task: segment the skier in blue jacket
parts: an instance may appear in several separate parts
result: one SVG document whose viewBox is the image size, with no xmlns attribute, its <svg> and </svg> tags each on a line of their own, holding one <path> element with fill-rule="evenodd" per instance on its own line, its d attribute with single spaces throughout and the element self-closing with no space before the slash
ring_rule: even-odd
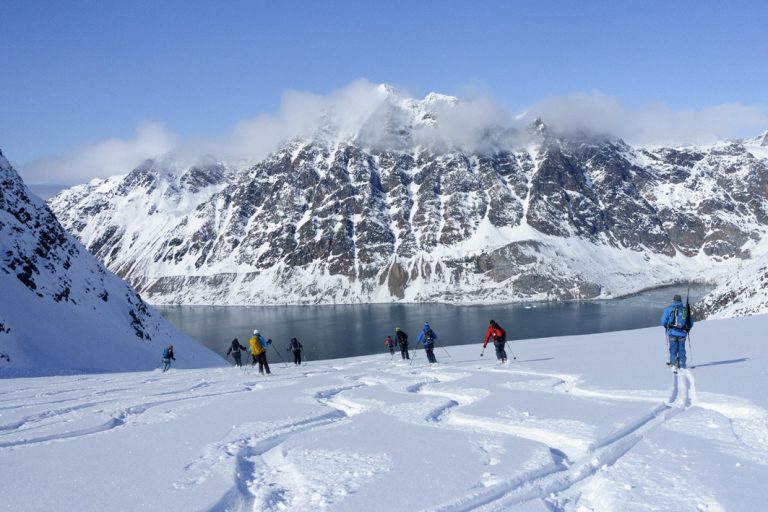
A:
<svg viewBox="0 0 768 512">
<path fill-rule="evenodd" d="M 424 347 L 427 357 L 430 363 L 438 363 L 433 352 L 434 344 L 438 339 L 437 335 L 431 328 L 428 322 L 425 322 L 424 326 L 418 335 L 417 344 L 422 343 Z"/>
<path fill-rule="evenodd" d="M 692 328 L 694 322 L 688 307 L 683 304 L 681 295 L 675 294 L 671 305 L 665 308 L 661 318 L 661 325 L 665 328 L 668 339 L 669 355 L 669 362 L 666 364 L 677 369 L 686 367 L 686 355 L 685 342 L 688 335 L 688 331 Z"/>
</svg>

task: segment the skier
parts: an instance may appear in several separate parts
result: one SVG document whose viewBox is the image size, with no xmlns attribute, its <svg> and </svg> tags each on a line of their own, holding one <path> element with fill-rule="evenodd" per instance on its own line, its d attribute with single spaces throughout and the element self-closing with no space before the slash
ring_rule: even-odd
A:
<svg viewBox="0 0 768 512">
<path fill-rule="evenodd" d="M 408 346 L 408 335 L 397 326 L 395 330 L 396 332 L 396 337 L 401 351 L 401 355 L 402 359 L 410 359 L 409 355 Z"/>
<path fill-rule="evenodd" d="M 164 366 L 162 371 L 165 372 L 170 368 L 171 364 L 171 360 L 175 360 L 173 348 L 173 344 L 169 344 L 169 346 L 164 349 L 162 355 L 162 361 Z"/>
<path fill-rule="evenodd" d="M 295 337 L 290 340 L 289 345 L 287 351 L 292 351 L 294 358 L 294 365 L 301 365 L 301 352 L 303 345 Z"/>
<path fill-rule="evenodd" d="M 431 328 L 428 322 L 425 322 L 423 329 L 419 333 L 417 344 L 422 343 L 424 347 L 429 363 L 433 364 L 438 363 L 433 352 L 434 344 L 438 339 L 437 335 Z"/>
<path fill-rule="evenodd" d="M 387 336 L 386 340 L 385 341 L 385 346 L 393 357 L 395 350 L 395 342 L 392 338 L 391 336 Z"/>
<path fill-rule="evenodd" d="M 693 319 L 690 313 L 690 308 L 689 304 L 683 305 L 681 295 L 675 294 L 671 305 L 665 308 L 661 318 L 661 324 L 665 329 L 668 338 L 669 356 L 669 361 L 666 366 L 673 367 L 675 371 L 680 368 L 686 368 L 686 357 L 685 342 L 689 331 L 693 325 Z"/>
<path fill-rule="evenodd" d="M 242 346 L 237 338 L 232 340 L 230 348 L 227 352 L 226 356 L 232 355 L 235 360 L 236 367 L 242 367 L 241 358 L 241 350 L 246 350 L 246 347 Z"/>
<path fill-rule="evenodd" d="M 252 357 L 252 367 L 258 362 L 259 366 L 259 373 L 263 374 L 265 371 L 268 376 L 271 372 L 267 360 L 266 349 L 271 343 L 271 339 L 266 341 L 257 329 L 253 330 L 253 335 L 249 340 L 250 350 Z"/>
<path fill-rule="evenodd" d="M 485 349 L 490 338 L 493 339 L 497 359 L 503 364 L 507 362 L 507 355 L 505 350 L 506 336 L 504 329 L 499 326 L 494 320 L 490 320 L 490 322 L 483 345 L 483 349 Z"/>
</svg>

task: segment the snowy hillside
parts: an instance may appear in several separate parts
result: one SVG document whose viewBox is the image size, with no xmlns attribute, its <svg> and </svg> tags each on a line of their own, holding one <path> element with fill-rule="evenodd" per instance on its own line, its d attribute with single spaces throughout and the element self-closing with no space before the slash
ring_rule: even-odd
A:
<svg viewBox="0 0 768 512">
<path fill-rule="evenodd" d="M 708 294 L 705 298 L 696 305 L 697 311 L 700 315 L 712 318 L 725 318 L 768 313 L 768 255 L 760 258 L 736 272 Z"/>
<path fill-rule="evenodd" d="M 757 511 L 766 510 L 768 471 L 768 377 L 765 370 L 768 348 L 761 336 L 768 328 L 768 317 L 700 322 L 693 330 L 693 370 L 674 375 L 665 366 L 665 344 L 662 328 L 517 342 L 509 346 L 519 358 L 510 365 L 499 365 L 476 345 L 437 349 L 438 366 L 426 367 L 423 351 L 416 352 L 412 367 L 389 354 L 331 361 L 312 361 L 300 367 L 272 363 L 272 376 L 236 369 L 183 370 L 0 381 L 0 459 L 4 470 L 0 501 L 8 510 L 211 511 L 470 511 Z"/>
<path fill-rule="evenodd" d="M 224 363 L 218 356 L 178 331 L 149 306 L 124 282 L 111 273 L 63 229 L 45 203 L 30 193 L 18 175 L 0 152 L 0 376 L 63 374 L 75 372 L 140 370 L 157 367 L 163 347 L 172 342 L 186 355 L 178 361 L 180 367 L 202 367 L 220 365 Z"/>
<path fill-rule="evenodd" d="M 561 135 L 540 121 L 519 129 L 491 126 L 453 127 L 472 142 L 446 139 L 456 109 L 464 108 L 458 99 L 432 93 L 419 101 L 381 85 L 364 113 L 351 120 L 330 109 L 314 129 L 292 139 L 266 159 L 248 168 L 233 168 L 216 160 L 186 168 L 170 158 L 147 162 L 126 175 L 93 182 L 64 191 L 50 202 L 60 220 L 89 250 L 155 304 L 246 304 L 423 301 L 467 303 L 610 297 L 683 280 L 717 281 L 742 263 L 763 254 L 757 251 L 768 230 L 768 157 L 762 138 L 690 147 L 633 148 L 620 140 L 584 135 Z"/>
</svg>

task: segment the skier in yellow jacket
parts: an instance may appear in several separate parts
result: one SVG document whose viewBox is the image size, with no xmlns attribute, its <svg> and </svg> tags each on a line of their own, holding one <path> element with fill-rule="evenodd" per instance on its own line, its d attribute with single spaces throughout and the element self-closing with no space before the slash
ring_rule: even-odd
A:
<svg viewBox="0 0 768 512">
<path fill-rule="evenodd" d="M 252 367 L 258 362 L 259 364 L 259 373 L 264 373 L 269 374 L 271 373 L 267 362 L 266 349 L 271 343 L 271 339 L 265 340 L 259 333 L 258 329 L 255 329 L 252 336 L 249 341 L 252 358 Z"/>
</svg>

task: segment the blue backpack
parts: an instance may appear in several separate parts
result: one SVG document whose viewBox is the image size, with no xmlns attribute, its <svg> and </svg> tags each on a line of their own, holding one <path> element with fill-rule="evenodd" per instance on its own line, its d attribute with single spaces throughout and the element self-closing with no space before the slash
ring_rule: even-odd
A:
<svg viewBox="0 0 768 512">
<path fill-rule="evenodd" d="M 669 327 L 678 329 L 686 331 L 690 330 L 690 312 L 688 307 L 684 306 L 677 306 L 672 309 L 672 313 L 671 318 L 669 323 Z"/>
</svg>

